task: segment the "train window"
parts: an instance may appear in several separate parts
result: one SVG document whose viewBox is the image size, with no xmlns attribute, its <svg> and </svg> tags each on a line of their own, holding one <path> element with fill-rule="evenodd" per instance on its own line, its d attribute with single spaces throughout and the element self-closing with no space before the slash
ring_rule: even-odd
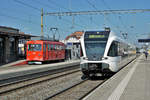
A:
<svg viewBox="0 0 150 100">
<path fill-rule="evenodd" d="M 61 50 L 64 50 L 64 46 L 62 44 L 61 46 Z"/>
<path fill-rule="evenodd" d="M 53 44 L 51 44 L 51 50 L 53 50 Z"/>
<path fill-rule="evenodd" d="M 62 50 L 62 46 L 60 44 L 59 46 L 59 50 Z"/>
<path fill-rule="evenodd" d="M 59 49 L 62 50 L 62 46 L 60 44 Z"/>
<path fill-rule="evenodd" d="M 59 46 L 58 44 L 57 49 L 60 50 L 60 45 Z"/>
<path fill-rule="evenodd" d="M 49 50 L 51 50 L 51 44 L 49 44 Z"/>
<path fill-rule="evenodd" d="M 56 45 L 56 50 L 59 50 L 59 45 Z"/>
<path fill-rule="evenodd" d="M 57 50 L 57 45 L 54 45 L 54 49 Z"/>
<path fill-rule="evenodd" d="M 62 50 L 62 46 L 60 44 L 59 49 L 60 50 Z"/>
<path fill-rule="evenodd" d="M 50 44 L 48 44 L 48 51 L 50 51 Z"/>
<path fill-rule="evenodd" d="M 28 47 L 28 51 L 41 51 L 41 44 L 29 44 Z"/>
<path fill-rule="evenodd" d="M 57 45 L 57 50 L 61 50 L 59 48 L 59 45 Z"/>
<path fill-rule="evenodd" d="M 108 55 L 109 56 L 113 57 L 118 56 L 118 42 L 114 41 L 113 41 L 111 45 L 109 50 Z"/>
<path fill-rule="evenodd" d="M 64 46 L 61 45 L 61 50 L 64 50 Z"/>
</svg>

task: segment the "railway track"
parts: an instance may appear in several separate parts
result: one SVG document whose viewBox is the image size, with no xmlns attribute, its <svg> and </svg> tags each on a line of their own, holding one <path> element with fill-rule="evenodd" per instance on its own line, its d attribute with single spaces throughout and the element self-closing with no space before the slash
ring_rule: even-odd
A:
<svg viewBox="0 0 150 100">
<path fill-rule="evenodd" d="M 97 81 L 88 80 L 84 80 L 76 84 L 61 91 L 55 94 L 44 99 L 45 100 L 81 100 L 90 93 L 102 84 L 109 78 L 112 76 L 106 76 L 104 79 L 104 77 Z M 126 66 L 136 59 L 136 58 L 134 59 L 125 65 L 124 67 Z"/>
<path fill-rule="evenodd" d="M 53 76 L 47 80 L 42 80 L 44 81 L 39 82 L 24 86 L 24 87 L 16 89 L 11 89 L 11 91 L 8 91 L 4 92 L 4 91 L 0 93 L 0 98 L 3 100 L 44 100 L 45 97 L 49 95 L 53 95 L 57 93 L 63 89 L 69 86 L 69 85 L 72 86 L 72 85 L 77 83 L 77 81 L 81 80 L 81 77 L 82 73 L 78 70 L 76 68 L 76 72 L 75 70 L 73 71 L 67 72 L 66 74 L 60 75 L 55 76 L 55 77 Z M 0 91 L 3 90 L 1 87 Z"/>
<path fill-rule="evenodd" d="M 57 78 L 64 77 L 64 76 L 72 74 L 80 71 L 79 67 L 78 69 L 74 68 L 76 69 L 65 70 L 65 71 L 63 70 L 62 72 L 58 71 L 52 74 L 47 74 L 43 76 L 42 74 L 41 76 L 34 78 L 36 77 L 32 78 L 26 79 L 13 82 L 5 84 L 2 84 L 0 87 L 0 96 L 8 93 L 11 92 L 21 89 L 32 86 L 38 84 L 42 83 L 43 82 L 52 80 Z"/>
<path fill-rule="evenodd" d="M 82 73 L 81 73 L 79 69 L 75 69 L 71 71 L 68 71 L 66 74 L 64 71 L 63 75 L 60 75 L 60 73 L 55 74 L 58 76 L 52 76 L 54 75 L 49 76 L 45 79 L 41 79 L 41 81 L 35 79 L 34 82 L 32 79 L 30 85 L 27 81 L 27 83 L 21 83 L 25 85 L 19 87 L 13 88 L 12 89 L 10 85 L 7 85 L 3 87 L 5 88 L 0 87 L 0 98 L 2 98 L 2 100 L 80 100 L 90 93 L 92 91 L 99 86 L 104 82 L 105 82 L 106 78 L 102 78 L 97 80 L 90 80 L 84 79 L 86 80 L 81 80 Z M 14 87 L 16 84 L 14 84 L 14 86 L 12 84 L 12 87 Z"/>
<path fill-rule="evenodd" d="M 63 90 L 55 94 L 44 99 L 45 100 L 80 100 L 82 99 L 87 95 L 94 90 L 103 83 L 105 82 L 105 79 L 101 79 L 103 80 L 96 80 L 98 81 L 93 80 L 95 81 L 89 80 L 83 80 Z"/>
<path fill-rule="evenodd" d="M 31 80 L 43 77 L 55 74 L 70 70 L 76 69 L 79 68 L 77 65 L 76 66 L 72 66 L 56 69 L 50 70 L 42 72 L 35 73 L 31 74 L 29 74 L 22 76 L 13 77 L 1 80 L 0 81 L 0 88 L 5 86 L 18 83 L 23 82 L 30 80 Z"/>
</svg>

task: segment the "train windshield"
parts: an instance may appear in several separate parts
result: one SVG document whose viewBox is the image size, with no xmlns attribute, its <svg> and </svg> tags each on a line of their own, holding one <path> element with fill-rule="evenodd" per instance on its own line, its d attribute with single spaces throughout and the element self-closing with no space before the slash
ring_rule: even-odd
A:
<svg viewBox="0 0 150 100">
<path fill-rule="evenodd" d="M 41 51 L 42 47 L 41 44 L 28 44 L 28 51 Z"/>
<path fill-rule="evenodd" d="M 109 32 L 105 31 L 101 31 L 103 32 L 89 32 L 85 33 L 85 39 L 84 37 L 85 45 L 86 54 L 89 60 L 101 60 L 102 56 L 103 57 L 106 46 L 107 40 L 108 40 Z"/>
</svg>

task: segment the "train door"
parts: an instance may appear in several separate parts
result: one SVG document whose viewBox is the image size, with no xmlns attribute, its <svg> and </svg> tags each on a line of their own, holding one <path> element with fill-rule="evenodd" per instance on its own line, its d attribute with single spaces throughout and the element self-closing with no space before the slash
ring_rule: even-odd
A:
<svg viewBox="0 0 150 100">
<path fill-rule="evenodd" d="M 61 45 L 60 48 L 61 55 L 61 59 L 64 59 L 65 57 L 65 49 L 64 45 Z"/>
<path fill-rule="evenodd" d="M 47 44 L 43 43 L 43 58 L 45 61 L 46 57 L 46 45 Z"/>
<path fill-rule="evenodd" d="M 52 60 L 52 44 L 49 44 L 49 60 Z"/>
<path fill-rule="evenodd" d="M 48 48 L 48 60 L 50 60 L 50 44 L 47 44 Z"/>
<path fill-rule="evenodd" d="M 48 60 L 48 44 L 46 44 L 46 60 Z"/>
<path fill-rule="evenodd" d="M 60 45 L 58 45 L 59 58 L 60 59 L 62 59 L 63 55 L 62 48 L 61 50 L 62 46 Z"/>
<path fill-rule="evenodd" d="M 51 54 L 50 52 L 51 56 L 51 59 L 54 60 L 54 46 L 55 45 L 51 44 Z"/>
<path fill-rule="evenodd" d="M 57 52 L 58 54 L 57 49 L 57 45 L 55 43 L 54 48 L 55 49 L 54 54 L 55 60 L 57 60 L 58 59 L 57 54 L 58 56 Z"/>
<path fill-rule="evenodd" d="M 115 66 L 113 68 L 115 69 L 111 69 L 115 71 L 119 69 L 119 65 L 121 61 L 121 56 L 117 53 L 119 52 L 118 49 L 119 51 L 118 46 L 118 42 L 114 41 L 113 41 L 110 47 L 108 54 L 108 59 L 112 66 Z"/>
<path fill-rule="evenodd" d="M 62 59 L 62 54 L 61 49 L 61 45 L 58 45 L 58 49 L 57 47 L 58 53 L 58 58 L 61 59 Z"/>
</svg>

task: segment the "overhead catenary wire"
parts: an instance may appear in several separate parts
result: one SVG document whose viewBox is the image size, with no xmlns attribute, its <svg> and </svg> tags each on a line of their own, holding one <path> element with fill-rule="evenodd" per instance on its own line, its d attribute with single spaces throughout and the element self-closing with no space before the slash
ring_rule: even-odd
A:
<svg viewBox="0 0 150 100">
<path fill-rule="evenodd" d="M 20 0 L 14 0 L 15 2 L 23 5 L 27 7 L 29 7 L 38 11 L 41 12 L 41 9 L 40 9 L 29 4 L 25 3 Z"/>
<path fill-rule="evenodd" d="M 115 10 L 110 10 L 108 11 L 112 11 L 112 13 L 110 13 L 105 10 L 103 10 L 107 12 L 105 14 L 107 15 L 108 14 L 119 14 L 120 15 L 121 12 L 121 14 L 126 13 L 124 14 L 139 12 L 143 12 L 150 11 L 149 9 L 127 9 L 126 11 L 124 10 L 120 11 L 122 10 L 116 10 L 116 12 L 113 11 Z M 14 0 L 15 2 L 26 7 L 34 9 L 38 11 L 41 11 L 41 9 L 39 9 L 39 6 L 32 5 L 32 3 L 26 2 L 25 2 L 22 0 Z M 26 18 L 15 16 L 12 15 L 12 17 L 10 14 L 6 13 L 7 14 L 1 14 L 1 16 L 6 16 L 12 19 L 17 20 L 17 19 L 23 21 L 27 23 L 32 23 L 32 20 L 27 20 L 27 18 Z M 119 15 L 119 19 L 123 26 L 125 26 L 126 23 L 122 22 L 125 20 L 122 20 L 123 16 L 120 16 Z M 69 11 L 69 13 L 70 15 L 75 17 L 76 18 L 78 14 L 77 14 L 73 13 L 72 12 L 74 11 Z M 86 15 L 96 15 L 101 13 L 97 13 L 97 12 L 95 14 L 90 12 L 89 10 L 89 14 Z M 93 4 L 90 6 L 96 7 L 95 3 L 91 2 L 93 1 L 87 0 L 91 3 Z M 101 1 L 104 1 L 105 5 L 107 5 L 107 8 L 110 8 L 104 0 Z M 81 22 L 79 23 L 78 24 L 82 26 L 80 27 L 84 27 L 84 25 L 80 24 L 81 23 L 83 22 Z M 70 19 L 68 23 L 74 23 L 73 21 L 71 22 Z M 46 4 L 48 8 L 48 5 L 50 5 L 50 4 Z M 55 2 L 59 5 L 58 3 L 60 2 Z M 101 11 L 99 10 L 94 10 L 96 11 Z M 85 15 L 83 14 L 79 14 L 80 15 Z M 18 17 L 19 18 L 14 18 L 14 17 Z M 50 0 L 49 0 L 47 1 L 52 1 Z M 42 3 L 45 4 L 45 2 Z M 59 15 L 60 17 L 62 16 L 60 15 Z M 37 0 L 39 1 L 40 1 L 41 0 Z M 104 14 L 104 13 L 103 13 L 100 14 Z M 41 2 L 37 2 L 39 3 Z M 82 11 L 80 12 L 82 13 Z M 55 16 L 57 16 L 56 14 Z M 66 16 L 65 14 L 64 16 Z M 73 20 L 73 17 L 72 18 Z"/>
<path fill-rule="evenodd" d="M 44 3 L 39 0 L 32 0 L 32 1 L 44 6 L 45 7 L 55 10 L 57 10 L 57 9 L 48 4 Z"/>
<path fill-rule="evenodd" d="M 50 3 L 54 5 L 62 8 L 70 12 L 72 12 L 72 11 L 69 6 L 69 8 L 68 8 L 61 5 L 57 3 L 52 0 L 48 0 Z M 72 16 L 72 23 L 76 23 L 75 22 L 76 15 L 69 15 Z M 84 23 L 83 19 L 82 21 L 80 17 L 79 16 L 78 20 L 79 19 L 81 23 Z M 86 23 L 89 18 L 85 17 L 87 18 L 84 17 L 84 21 L 86 19 Z M 96 22 L 93 21 L 94 24 L 97 25 Z M 71 1 L 68 2 L 71 3 Z M 71 4 L 70 3 L 70 5 L 71 5 Z M 59 17 L 60 17 L 60 16 L 59 15 Z M 99 25 L 98 24 L 98 26 L 99 26 Z"/>
<path fill-rule="evenodd" d="M 80 15 L 97 15 L 101 14 L 99 15 L 106 14 L 127 14 L 131 13 L 129 14 L 138 13 L 150 12 L 150 9 L 125 9 L 123 10 L 105 10 L 91 11 L 81 11 L 67 12 L 48 12 L 44 13 L 45 15 L 54 16 L 65 16 Z"/>
<path fill-rule="evenodd" d="M 85 1 L 93 8 L 93 9 L 97 11 L 98 10 L 96 6 L 88 0 Z M 97 24 L 93 19 L 92 21 L 92 17 L 91 15 L 90 19 L 95 25 L 99 26 L 99 24 Z"/>
<path fill-rule="evenodd" d="M 71 10 L 59 4 L 58 4 L 55 2 L 51 0 L 48 0 L 48 2 L 49 2 L 56 6 L 63 8 L 63 9 L 71 11 Z"/>
<path fill-rule="evenodd" d="M 93 7 L 91 8 L 95 8 L 93 9 L 98 10 L 94 4 L 93 4 L 88 0 L 86 0 L 89 5 Z"/>
<path fill-rule="evenodd" d="M 104 27 L 109 27 L 107 26 L 106 25 L 106 21 L 107 21 L 111 24 L 109 25 L 113 24 L 115 26 L 107 17 L 107 13 L 102 15 L 104 16 Z M 92 3 L 88 0 L 86 0 L 90 6 L 91 5 L 94 9 L 94 10 L 98 11 L 97 7 Z M 116 28 L 118 28 L 117 26 Z"/>
<path fill-rule="evenodd" d="M 67 23 L 72 23 L 71 29 L 74 28 L 74 25 L 78 25 L 77 26 L 85 28 L 85 26 L 75 23 L 75 19 L 76 15 L 75 15 L 73 16 L 72 17 L 72 22 L 68 20 L 65 19 L 65 21 L 69 22 Z M 72 10 L 57 3 L 52 0 L 49 0 L 47 1 L 54 5 L 62 8 L 71 12 Z M 81 19 L 79 17 L 80 22 L 82 23 Z M 59 16 L 61 20 L 62 17 Z M 64 20 L 64 19 L 63 18 L 63 20 Z"/>
<path fill-rule="evenodd" d="M 122 35 L 126 33 L 127 35 L 126 31 L 127 33 L 127 30 L 129 30 L 129 26 L 128 28 L 124 23 L 122 19 L 121 14 L 117 15 L 115 13 L 115 15 L 119 20 L 121 24 L 121 26 L 124 26 L 122 27 L 126 30 L 125 31 L 121 30 L 120 30 L 119 26 L 118 28 L 120 31 L 120 35 Z M 106 7 L 107 8 L 110 10 L 111 10 L 111 7 L 103 0 L 101 0 L 102 2 Z M 128 38 L 130 38 L 129 36 Z"/>
<path fill-rule="evenodd" d="M 123 22 L 121 18 L 121 16 L 117 16 L 115 13 L 115 15 L 120 21 L 124 27 L 125 28 L 127 28 L 125 24 Z M 107 8 L 110 10 L 111 10 L 111 7 L 103 0 L 101 0 L 102 2 L 106 7 Z M 122 31 L 120 30 L 119 28 L 120 32 Z"/>
<path fill-rule="evenodd" d="M 5 14 L 1 12 L 0 15 L 1 16 L 7 17 L 11 19 L 23 21 L 23 22 L 28 23 L 35 24 L 35 25 L 39 24 L 39 23 L 31 21 L 18 17 L 10 15 Z"/>
</svg>

